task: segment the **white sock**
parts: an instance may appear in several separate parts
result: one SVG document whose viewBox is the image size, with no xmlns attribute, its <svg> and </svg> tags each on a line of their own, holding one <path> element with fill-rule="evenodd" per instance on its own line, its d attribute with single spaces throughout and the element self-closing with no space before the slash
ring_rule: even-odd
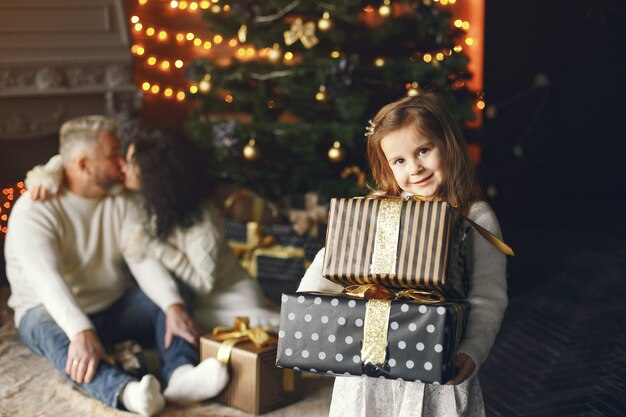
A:
<svg viewBox="0 0 626 417">
<path fill-rule="evenodd" d="M 214 358 L 207 358 L 195 367 L 189 364 L 178 367 L 172 374 L 167 387 L 164 392 L 164 396 L 168 400 L 176 402 L 199 402 L 216 396 L 227 385 L 229 378 L 228 371 L 226 366 Z"/>
<path fill-rule="evenodd" d="M 146 417 L 155 415 L 164 409 L 165 404 L 165 400 L 160 391 L 160 383 L 153 375 L 147 374 L 139 381 L 132 381 L 127 384 L 120 395 L 120 399 L 122 403 L 128 411 L 139 414 Z"/>
</svg>

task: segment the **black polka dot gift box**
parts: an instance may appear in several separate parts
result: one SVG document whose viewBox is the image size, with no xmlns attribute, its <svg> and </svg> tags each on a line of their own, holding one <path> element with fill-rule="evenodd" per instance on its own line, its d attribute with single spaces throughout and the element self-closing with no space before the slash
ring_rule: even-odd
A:
<svg viewBox="0 0 626 417">
<path fill-rule="evenodd" d="M 466 237 L 470 227 L 458 213 L 446 202 L 434 201 L 405 200 L 400 198 L 348 198 L 331 200 L 325 246 L 325 254 L 322 274 L 325 278 L 342 285 L 356 285 L 372 283 L 397 288 L 415 288 L 432 289 L 452 298 L 464 298 L 468 292 L 467 241 Z"/>
<path fill-rule="evenodd" d="M 282 297 L 278 347 L 276 366 L 338 376 L 362 375 L 437 384 L 443 384 L 454 376 L 453 356 L 462 338 L 469 307 L 468 303 L 447 302 L 435 304 L 423 304 L 407 300 L 373 300 L 353 299 L 345 296 L 313 293 L 284 293 Z"/>
</svg>

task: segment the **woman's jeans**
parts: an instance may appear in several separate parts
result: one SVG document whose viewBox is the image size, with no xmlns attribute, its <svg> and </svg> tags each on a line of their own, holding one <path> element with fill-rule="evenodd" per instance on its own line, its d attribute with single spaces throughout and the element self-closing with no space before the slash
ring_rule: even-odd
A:
<svg viewBox="0 0 626 417">
<path fill-rule="evenodd" d="M 132 288 L 105 311 L 89 315 L 102 344 L 105 346 L 131 339 L 138 342 L 143 346 L 157 346 L 160 356 L 162 367 L 161 372 L 164 382 L 167 383 L 173 371 L 182 365 L 189 364 L 196 365 L 198 361 L 198 352 L 191 344 L 176 336 L 167 351 L 164 346 L 166 320 L 164 312 L 138 288 Z M 43 306 L 38 306 L 31 309 L 21 318 L 18 331 L 23 343 L 34 352 L 47 358 L 71 382 L 70 376 L 65 373 L 65 368 L 70 340 L 52 318 Z M 88 395 L 113 408 L 118 408 L 118 396 L 127 383 L 136 378 L 120 369 L 101 360 L 98 369 L 91 383 L 74 384 Z"/>
</svg>

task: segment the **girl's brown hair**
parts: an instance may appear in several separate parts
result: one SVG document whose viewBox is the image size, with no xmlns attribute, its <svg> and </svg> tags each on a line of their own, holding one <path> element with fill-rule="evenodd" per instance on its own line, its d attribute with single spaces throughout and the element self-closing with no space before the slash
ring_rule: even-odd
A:
<svg viewBox="0 0 626 417">
<path fill-rule="evenodd" d="M 481 199 L 481 195 L 472 163 L 464 138 L 457 124 L 450 113 L 442 97 L 433 92 L 425 92 L 415 97 L 406 97 L 386 105 L 378 112 L 373 120 L 375 127 L 373 133 L 367 137 L 367 155 L 373 178 L 379 188 L 375 193 L 393 196 L 401 196 L 402 190 L 395 179 L 392 171 L 381 147 L 381 140 L 390 133 L 406 128 L 412 129 L 436 141 L 441 148 L 446 169 L 446 180 L 437 194 L 438 197 L 459 208 L 462 214 L 467 214 L 470 204 Z"/>
</svg>

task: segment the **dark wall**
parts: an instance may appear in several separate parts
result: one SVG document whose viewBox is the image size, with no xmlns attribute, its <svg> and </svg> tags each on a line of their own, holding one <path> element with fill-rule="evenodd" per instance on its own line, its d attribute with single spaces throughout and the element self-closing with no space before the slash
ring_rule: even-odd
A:
<svg viewBox="0 0 626 417">
<path fill-rule="evenodd" d="M 504 222 L 517 227 L 538 224 L 566 223 L 576 219 L 584 222 L 609 210 L 621 210 L 625 176 L 621 169 L 625 164 L 621 144 L 626 138 L 626 106 L 624 102 L 625 67 L 623 62 L 624 36 L 619 24 L 624 17 L 624 7 L 620 1 L 551 0 L 534 0 L 519 2 L 486 0 L 485 55 L 485 91 L 488 104 L 495 104 L 497 112 L 494 118 L 485 120 L 483 132 L 483 165 L 480 169 L 484 182 L 495 184 L 498 192 L 495 204 Z M 550 85 L 525 95 L 533 85 L 534 78 L 541 73 L 548 77 Z M 513 155 L 513 147 L 521 142 L 524 157 L 518 158 Z"/>
</svg>

